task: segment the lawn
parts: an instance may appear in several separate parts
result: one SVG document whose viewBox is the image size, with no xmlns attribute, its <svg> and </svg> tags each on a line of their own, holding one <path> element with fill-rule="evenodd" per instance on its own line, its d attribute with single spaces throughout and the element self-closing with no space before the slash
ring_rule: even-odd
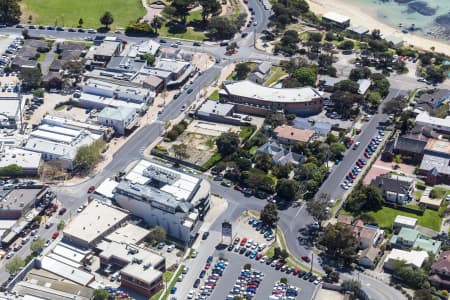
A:
<svg viewBox="0 0 450 300">
<path fill-rule="evenodd" d="M 208 98 L 208 99 L 218 101 L 220 100 L 219 91 L 220 90 L 215 90 Z"/>
<path fill-rule="evenodd" d="M 40 62 L 44 61 L 47 55 L 47 53 L 40 53 L 39 58 L 38 57 L 37 61 Z"/>
<path fill-rule="evenodd" d="M 165 22 L 162 27 L 158 30 L 158 34 L 162 37 L 167 37 L 183 39 L 188 40 L 202 41 L 206 38 L 204 33 L 202 32 L 197 32 L 193 30 L 194 29 L 188 27 L 186 28 L 186 32 L 180 33 L 169 33 L 169 27 L 168 27 Z"/>
<path fill-rule="evenodd" d="M 76 27 L 80 18 L 84 21 L 83 27 L 88 28 L 96 28 L 103 27 L 99 20 L 106 10 L 113 14 L 114 22 L 111 26 L 113 28 L 125 28 L 130 22 L 134 22 L 140 18 L 145 14 L 145 10 L 142 4 L 141 0 L 81 0 L 77 1 L 57 0 L 23 0 L 21 3 L 23 13 L 22 14 L 23 19 L 28 20 L 28 16 L 32 14 L 32 20 L 34 24 L 53 25 L 68 27 Z"/>
<path fill-rule="evenodd" d="M 384 207 L 380 210 L 375 212 L 368 212 L 367 214 L 373 217 L 379 226 L 385 228 L 392 228 L 393 223 L 396 216 L 399 215 L 410 217 L 418 219 L 418 225 L 432 229 L 439 232 L 440 230 L 442 219 L 439 215 L 439 213 L 442 208 L 438 211 L 429 209 L 426 209 L 423 216 L 421 216 L 411 213 L 405 212 L 388 207 Z"/>
<path fill-rule="evenodd" d="M 256 127 L 252 125 L 247 125 L 249 126 L 241 126 L 240 129 L 241 129 L 239 133 L 239 138 L 244 141 L 248 139 L 256 129 Z"/>
<path fill-rule="evenodd" d="M 273 66 L 271 69 L 269 77 L 265 83 L 263 84 L 266 86 L 270 86 L 275 83 L 278 82 L 281 77 L 287 74 L 282 68 L 277 66 Z"/>
</svg>

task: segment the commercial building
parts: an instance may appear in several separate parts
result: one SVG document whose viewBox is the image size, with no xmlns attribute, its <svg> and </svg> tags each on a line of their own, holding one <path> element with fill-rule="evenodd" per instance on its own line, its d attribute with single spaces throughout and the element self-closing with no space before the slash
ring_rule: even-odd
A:
<svg viewBox="0 0 450 300">
<path fill-rule="evenodd" d="M 344 29 L 350 26 L 350 18 L 346 16 L 333 12 L 327 12 L 329 13 L 325 13 L 322 17 L 322 24 L 327 27 L 335 27 L 339 28 Z"/>
<path fill-rule="evenodd" d="M 386 35 L 384 39 L 389 43 L 391 43 L 394 48 L 399 48 L 403 46 L 404 45 L 404 41 L 402 37 L 397 36 L 393 35 L 388 35 L 387 37 Z"/>
<path fill-rule="evenodd" d="M 94 200 L 88 204 L 86 208 L 73 219 L 63 230 L 64 236 L 64 241 L 75 246 L 83 248 L 92 248 L 104 237 L 119 227 L 129 218 L 129 213 L 117 207 L 112 206 L 96 200 Z"/>
<path fill-rule="evenodd" d="M 90 145 L 97 141 L 101 140 L 104 136 L 92 133 L 87 130 L 73 129 L 57 125 L 53 125 L 41 123 L 35 130 L 31 132 L 30 137 L 23 148 L 26 150 L 33 151 L 42 154 L 42 159 L 45 161 L 52 161 L 59 164 L 63 168 L 71 170 L 74 166 L 73 164 L 78 150 L 80 147 Z"/>
<path fill-rule="evenodd" d="M 430 116 L 428 112 L 424 111 L 425 112 L 422 112 L 416 116 L 416 125 L 423 125 L 428 126 L 435 130 L 435 131 L 440 132 L 446 134 L 450 134 L 450 115 L 445 118 L 439 118 Z"/>
<path fill-rule="evenodd" d="M 100 255 L 100 268 L 106 272 L 116 270 L 120 270 L 121 278 L 121 286 L 128 288 L 146 297 L 150 297 L 162 289 L 163 289 L 163 273 L 165 270 L 165 259 L 164 257 L 145 249 L 132 244 L 112 242 L 103 242 L 98 245 L 98 249 L 101 251 Z"/>
<path fill-rule="evenodd" d="M 132 213 L 144 219 L 147 224 L 151 226 L 162 226 L 166 231 L 168 236 L 180 245 L 185 246 L 191 244 L 197 233 L 200 219 L 204 216 L 209 209 L 210 205 L 209 200 L 209 184 L 205 181 L 201 179 L 150 161 L 141 160 L 134 167 L 117 186 L 114 191 L 114 199 L 119 205 Z"/>
<path fill-rule="evenodd" d="M 24 108 L 25 103 L 17 93 L 13 92 L 0 92 L 0 128 L 15 129 L 20 128 L 22 121 L 22 116 Z"/>
<path fill-rule="evenodd" d="M 119 41 L 111 41 L 105 40 L 99 45 L 95 45 L 91 47 L 86 55 L 87 63 L 88 68 L 91 65 L 104 66 L 108 63 L 113 56 L 118 56 L 122 50 L 122 43 Z"/>
<path fill-rule="evenodd" d="M 64 128 L 79 130 L 86 130 L 94 134 L 103 136 L 104 139 L 107 139 L 111 132 L 110 128 L 96 124 L 94 124 L 87 122 L 82 122 L 74 120 L 69 118 L 52 115 L 47 115 L 41 120 L 41 124 L 47 124 Z"/>
<path fill-rule="evenodd" d="M 450 142 L 445 140 L 429 139 L 424 149 L 422 161 L 419 168 L 419 175 L 425 176 L 425 180 L 428 184 L 432 185 L 439 184 L 450 184 Z"/>
<path fill-rule="evenodd" d="M 393 249 L 386 257 L 383 268 L 388 271 L 392 271 L 395 261 L 404 261 L 408 265 L 412 266 L 414 268 L 420 268 L 428 257 L 428 253 L 425 251 L 419 251 L 411 250 L 413 251 L 408 251 L 397 249 Z"/>
<path fill-rule="evenodd" d="M 6 167 L 12 165 L 16 165 L 20 166 L 22 171 L 20 175 L 27 176 L 37 176 L 41 165 L 41 154 L 36 152 L 26 150 L 21 148 L 9 147 L 2 143 L 0 143 L 0 168 Z"/>
<path fill-rule="evenodd" d="M 102 125 L 107 126 L 113 127 L 116 133 L 120 135 L 125 135 L 127 131 L 129 131 L 137 125 L 137 113 L 135 109 L 126 107 L 112 108 L 114 107 L 105 107 L 97 116 L 97 122 Z"/>
<path fill-rule="evenodd" d="M 105 81 L 98 80 L 94 79 L 88 79 L 83 87 L 83 92 L 86 93 L 109 98 L 113 98 L 126 101 L 137 103 L 148 103 L 152 98 L 152 93 L 149 91 L 144 89 L 131 86 L 120 85 Z"/>
<path fill-rule="evenodd" d="M 347 28 L 348 31 L 354 34 L 360 35 L 364 35 L 369 33 L 370 31 L 367 27 L 361 26 L 351 26 Z"/>
<path fill-rule="evenodd" d="M 249 124 L 249 122 L 244 120 L 249 120 L 247 115 L 247 119 L 245 116 L 234 114 L 236 108 L 234 104 L 226 103 L 222 103 L 217 101 L 211 100 L 207 100 L 197 109 L 196 114 L 197 118 L 208 121 L 235 125 L 240 126 Z"/>
<path fill-rule="evenodd" d="M 220 91 L 221 95 L 229 101 L 235 103 L 238 111 L 251 114 L 264 115 L 270 110 L 282 110 L 288 113 L 303 115 L 313 114 L 321 111 L 322 107 L 321 94 L 315 89 L 311 87 L 297 88 L 272 88 L 262 86 L 250 81 L 246 81 L 228 82 L 224 82 L 223 87 L 224 89 Z"/>
<path fill-rule="evenodd" d="M 48 186 L 41 186 L 37 187 L 31 186 L 33 187 L 27 188 L 13 189 L 8 191 L 2 198 L 0 202 L 0 219 L 18 219 L 28 213 L 32 209 L 37 206 L 38 206 L 48 190 Z"/>
<path fill-rule="evenodd" d="M 133 224 L 128 223 L 112 232 L 103 239 L 107 241 L 125 244 L 134 244 L 138 245 L 146 239 L 149 234 L 149 230 Z"/>
</svg>

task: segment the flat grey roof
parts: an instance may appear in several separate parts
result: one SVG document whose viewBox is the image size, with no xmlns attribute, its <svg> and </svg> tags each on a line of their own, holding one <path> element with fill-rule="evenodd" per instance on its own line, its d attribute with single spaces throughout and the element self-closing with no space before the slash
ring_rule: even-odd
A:
<svg viewBox="0 0 450 300">
<path fill-rule="evenodd" d="M 22 210 L 26 206 L 33 202 L 37 196 L 41 192 L 41 188 L 36 189 L 12 189 L 0 202 L 2 205 L 2 210 Z"/>
<path fill-rule="evenodd" d="M 221 103 L 216 101 L 210 100 L 206 100 L 199 109 L 198 112 L 200 113 L 213 114 L 222 116 L 226 116 L 230 114 L 230 113 L 234 107 L 234 105 L 226 103 Z"/>
</svg>

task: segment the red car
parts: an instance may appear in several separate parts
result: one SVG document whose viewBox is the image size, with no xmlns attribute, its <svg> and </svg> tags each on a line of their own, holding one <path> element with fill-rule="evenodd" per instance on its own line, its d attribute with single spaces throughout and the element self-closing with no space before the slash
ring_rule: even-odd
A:
<svg viewBox="0 0 450 300">
<path fill-rule="evenodd" d="M 309 256 L 301 256 L 301 257 L 304 261 L 309 263 L 311 260 Z"/>
<path fill-rule="evenodd" d="M 211 265 L 211 263 L 206 263 L 204 267 L 205 270 L 209 269 Z"/>
<path fill-rule="evenodd" d="M 52 239 L 56 239 L 59 235 L 59 232 L 57 231 L 55 231 L 52 235 Z"/>
<path fill-rule="evenodd" d="M 260 253 L 258 253 L 255 258 L 257 260 L 259 260 L 262 256 L 262 254 Z"/>
<path fill-rule="evenodd" d="M 90 186 L 88 190 L 88 193 L 91 193 L 95 191 L 95 186 Z"/>
<path fill-rule="evenodd" d="M 241 247 L 245 246 L 247 242 L 247 238 L 245 237 L 241 240 L 240 245 Z"/>
<path fill-rule="evenodd" d="M 293 271 L 293 275 L 297 275 L 300 271 L 299 269 L 294 269 Z"/>
<path fill-rule="evenodd" d="M 369 159 L 371 157 L 370 154 L 369 155 L 366 151 L 364 154 L 365 157 Z"/>
</svg>

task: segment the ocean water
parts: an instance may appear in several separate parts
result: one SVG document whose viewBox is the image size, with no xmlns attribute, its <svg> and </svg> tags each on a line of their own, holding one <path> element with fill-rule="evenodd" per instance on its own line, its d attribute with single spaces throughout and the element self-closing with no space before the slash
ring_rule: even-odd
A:
<svg viewBox="0 0 450 300">
<path fill-rule="evenodd" d="M 366 8 L 369 13 L 385 23 L 403 29 L 410 31 L 414 28 L 414 32 L 443 40 L 449 42 L 450 32 L 450 0 L 362 0 L 342 0 Z"/>
</svg>

